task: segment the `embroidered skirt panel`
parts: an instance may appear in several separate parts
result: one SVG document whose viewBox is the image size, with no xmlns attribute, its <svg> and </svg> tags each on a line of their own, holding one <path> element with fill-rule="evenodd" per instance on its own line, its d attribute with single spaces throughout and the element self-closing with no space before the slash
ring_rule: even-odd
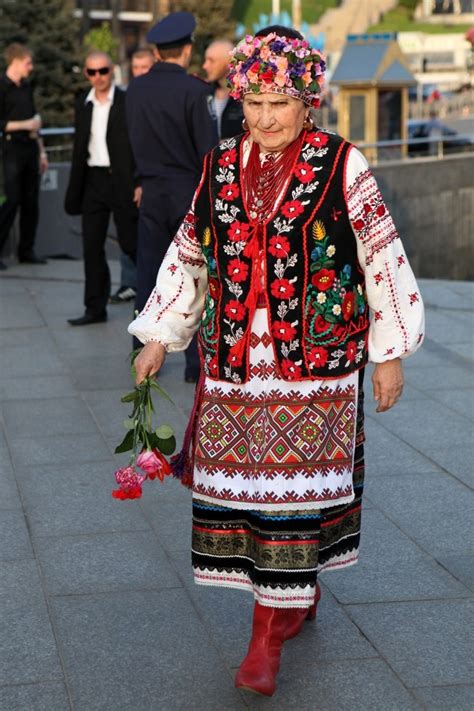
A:
<svg viewBox="0 0 474 711">
<path fill-rule="evenodd" d="M 357 421 L 357 435 L 353 473 L 354 500 L 348 503 L 321 509 L 305 509 L 255 510 L 231 508 L 193 499 L 193 537 L 192 553 L 195 583 L 199 584 L 237 588 L 248 590 L 260 604 L 276 607 L 308 607 L 314 600 L 317 576 L 323 570 L 337 569 L 355 564 L 358 558 L 364 473 L 363 396 L 360 390 Z"/>
<path fill-rule="evenodd" d="M 196 500 L 234 508 L 258 510 L 313 510 L 351 502 L 354 497 L 352 478 L 359 374 L 355 372 L 345 377 L 332 380 L 285 381 L 277 373 L 269 330 L 267 309 L 258 307 L 253 320 L 249 356 L 250 379 L 244 384 L 205 379 L 197 423 L 193 480 L 193 493 Z"/>
</svg>

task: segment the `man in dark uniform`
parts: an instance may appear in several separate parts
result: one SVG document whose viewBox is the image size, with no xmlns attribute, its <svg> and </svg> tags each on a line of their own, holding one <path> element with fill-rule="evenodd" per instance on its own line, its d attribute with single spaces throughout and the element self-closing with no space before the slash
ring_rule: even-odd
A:
<svg viewBox="0 0 474 711">
<path fill-rule="evenodd" d="M 38 135 L 41 127 L 41 118 L 36 112 L 32 90 L 26 79 L 33 69 L 32 53 L 26 46 L 17 43 L 13 43 L 6 48 L 5 55 L 7 66 L 5 75 L 0 78 L 0 130 L 2 134 L 2 147 L 5 201 L 0 207 L 0 254 L 7 239 L 18 209 L 20 207 L 20 237 L 18 249 L 19 262 L 35 264 L 46 264 L 45 260 L 37 257 L 34 251 L 34 244 L 38 222 L 39 182 L 40 171 L 44 172 L 48 166 L 47 157 L 41 140 Z M 0 269 L 7 268 L 0 260 Z"/>
<path fill-rule="evenodd" d="M 207 48 L 205 54 L 203 68 L 213 88 L 213 111 L 217 123 L 219 139 L 221 140 L 235 136 L 243 132 L 242 123 L 244 117 L 243 113 L 242 102 L 236 100 L 229 96 L 230 88 L 227 84 L 227 78 L 230 53 L 234 45 L 227 39 L 213 41 Z"/>
<path fill-rule="evenodd" d="M 126 104 L 130 139 L 137 167 L 138 178 L 143 190 L 140 207 L 137 264 L 137 308 L 141 311 L 155 285 L 157 273 L 169 245 L 190 206 L 201 175 L 203 157 L 218 141 L 209 109 L 210 88 L 203 80 L 187 75 L 192 49 L 192 33 L 197 25 L 193 15 L 187 12 L 177 12 L 168 15 L 151 29 L 147 36 L 147 41 L 156 46 L 155 53 L 157 61 L 148 73 L 132 80 L 127 91 Z M 186 352 L 185 381 L 194 383 L 199 375 L 199 363 L 196 341 L 194 338 Z"/>
</svg>

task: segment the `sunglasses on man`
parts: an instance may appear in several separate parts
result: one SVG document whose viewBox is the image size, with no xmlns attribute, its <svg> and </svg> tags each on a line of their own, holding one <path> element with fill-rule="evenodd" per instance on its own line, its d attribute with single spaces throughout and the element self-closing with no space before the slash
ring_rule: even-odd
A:
<svg viewBox="0 0 474 711">
<path fill-rule="evenodd" d="M 86 73 L 89 77 L 93 77 L 94 76 L 98 73 L 98 74 L 103 76 L 107 75 L 110 71 L 110 67 L 100 67 L 102 68 L 94 69 L 90 68 L 86 68 Z"/>
</svg>

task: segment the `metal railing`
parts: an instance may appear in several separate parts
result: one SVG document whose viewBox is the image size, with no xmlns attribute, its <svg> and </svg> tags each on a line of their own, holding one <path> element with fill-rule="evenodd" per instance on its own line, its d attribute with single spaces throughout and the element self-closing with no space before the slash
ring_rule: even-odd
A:
<svg viewBox="0 0 474 711">
<path fill-rule="evenodd" d="M 371 143 L 358 143 L 357 147 L 363 151 L 370 152 L 372 163 L 394 160 L 414 160 L 429 157 L 441 159 L 447 154 L 451 155 L 459 153 L 474 152 L 474 135 L 457 134 L 452 136 L 448 135 L 380 141 Z M 402 149 L 406 146 L 406 152 Z"/>
<path fill-rule="evenodd" d="M 474 134 L 457 134 L 452 136 L 448 135 L 380 141 L 371 143 L 362 142 L 357 144 L 359 149 L 371 151 L 374 155 L 372 162 L 379 162 L 389 160 L 399 160 L 403 159 L 412 160 L 429 157 L 443 158 L 447 152 L 450 155 L 474 150 Z M 71 158 L 72 143 L 69 138 L 74 134 L 74 127 L 65 128 L 50 128 L 42 129 L 41 134 L 45 143 L 45 148 L 51 160 L 59 162 L 67 162 Z M 54 138 L 59 138 L 59 141 L 49 142 Z M 402 150 L 406 145 L 406 151 Z"/>
</svg>

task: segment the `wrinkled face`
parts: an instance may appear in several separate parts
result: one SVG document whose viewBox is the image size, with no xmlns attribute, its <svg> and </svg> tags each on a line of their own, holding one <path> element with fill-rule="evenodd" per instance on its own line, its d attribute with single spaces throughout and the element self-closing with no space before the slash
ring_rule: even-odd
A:
<svg viewBox="0 0 474 711">
<path fill-rule="evenodd" d="M 248 124 L 251 137 L 260 145 L 261 149 L 267 152 L 281 151 L 296 139 L 302 130 L 304 120 L 309 110 L 300 100 L 281 94 L 272 93 L 260 94 L 249 93 L 244 96 L 243 103 L 244 114 Z"/>
<path fill-rule="evenodd" d="M 135 77 L 145 74 L 150 70 L 154 63 L 154 58 L 150 55 L 140 57 L 133 57 L 131 67 L 132 76 Z"/>
<path fill-rule="evenodd" d="M 202 66 L 207 76 L 208 81 L 212 83 L 224 78 L 228 74 L 229 54 L 230 46 L 216 43 L 215 45 L 210 45 L 205 53 L 205 60 Z"/>
<path fill-rule="evenodd" d="M 87 58 L 84 73 L 93 88 L 100 92 L 107 92 L 112 83 L 113 77 L 112 65 L 109 59 L 106 55 L 98 55 Z"/>
<path fill-rule="evenodd" d="M 15 59 L 12 63 L 15 67 L 15 71 L 17 72 L 21 79 L 25 79 L 29 76 L 33 69 L 33 61 L 31 55 L 27 55 L 23 57 Z"/>
</svg>

